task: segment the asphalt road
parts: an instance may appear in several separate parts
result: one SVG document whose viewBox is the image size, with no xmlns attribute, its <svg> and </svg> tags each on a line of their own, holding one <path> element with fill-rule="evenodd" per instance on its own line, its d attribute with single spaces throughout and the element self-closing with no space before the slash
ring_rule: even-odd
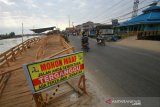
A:
<svg viewBox="0 0 160 107">
<path fill-rule="evenodd" d="M 90 46 L 91 50 L 89 52 L 85 53 L 85 66 L 87 69 L 90 75 L 94 78 L 96 83 L 94 84 L 98 84 L 99 89 L 103 91 L 106 95 L 115 97 L 160 97 L 160 53 L 153 52 L 140 49 L 136 48 L 132 48 L 118 45 L 110 43 L 106 43 L 106 46 L 99 46 L 97 45 L 95 40 L 94 39 L 90 39 Z M 70 36 L 69 39 L 70 40 L 72 45 L 76 47 L 76 51 L 81 51 L 81 42 L 80 37 L 76 37 Z"/>
</svg>

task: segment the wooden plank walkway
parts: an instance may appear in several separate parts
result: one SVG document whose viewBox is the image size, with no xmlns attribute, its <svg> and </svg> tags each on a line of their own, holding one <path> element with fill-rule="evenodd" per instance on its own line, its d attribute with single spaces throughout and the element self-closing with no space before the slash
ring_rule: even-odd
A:
<svg viewBox="0 0 160 107">
<path fill-rule="evenodd" d="M 12 71 L 11 75 L 6 85 L 1 97 L 0 98 L 0 107 L 31 107 L 35 106 L 35 102 L 34 102 L 32 94 L 27 82 L 22 68 Z M 13 69 L 17 67 L 22 66 L 22 64 L 32 62 L 38 59 L 39 60 L 44 58 L 55 53 L 64 49 L 64 48 L 61 42 L 60 41 L 60 36 L 50 36 L 46 37 L 43 37 L 41 41 L 35 44 L 20 55 L 17 56 L 15 62 L 11 62 L 9 67 L 4 66 L 3 68 L 0 68 L 2 71 L 7 70 Z"/>
<path fill-rule="evenodd" d="M 9 67 L 6 65 L 1 68 L 0 69 L 0 73 L 2 73 L 1 71 L 7 71 L 7 75 L 10 70 L 12 70 L 10 77 L 5 87 L 1 96 L 0 97 L 0 107 L 35 107 L 35 102 L 29 86 L 27 82 L 22 68 L 22 64 L 28 63 L 43 59 L 49 58 L 54 55 L 62 55 L 67 54 L 73 52 L 73 48 L 68 44 L 66 42 L 62 42 L 62 38 L 61 40 L 60 36 L 57 36 L 53 35 L 55 36 L 49 36 L 41 38 L 41 41 L 33 45 L 28 49 L 27 49 L 20 54 L 16 55 L 16 60 L 12 62 L 9 62 Z M 90 105 L 93 99 L 91 96 L 94 96 L 95 92 L 93 89 L 90 89 L 89 96 L 85 94 L 77 94 L 74 88 L 77 87 L 78 89 L 78 80 L 80 79 L 76 78 L 78 79 L 71 80 L 68 82 L 59 85 L 58 87 L 56 86 L 47 90 L 42 93 L 43 99 L 46 103 L 46 107 L 89 107 L 93 105 Z M 90 88 L 88 87 L 89 85 L 87 81 L 87 84 L 87 88 Z M 74 98 L 75 96 L 76 94 L 78 98 Z M 94 106 L 97 107 L 99 106 Z"/>
</svg>

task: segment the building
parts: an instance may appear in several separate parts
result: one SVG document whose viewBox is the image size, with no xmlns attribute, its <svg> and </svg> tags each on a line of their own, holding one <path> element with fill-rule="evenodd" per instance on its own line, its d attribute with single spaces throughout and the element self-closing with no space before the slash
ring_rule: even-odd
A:
<svg viewBox="0 0 160 107">
<path fill-rule="evenodd" d="M 69 27 L 65 29 L 65 32 L 70 35 L 74 35 L 73 34 L 75 31 L 74 27 Z"/>
<path fill-rule="evenodd" d="M 160 3 L 153 3 L 150 7 L 144 10 L 142 14 L 133 18 L 128 21 L 124 22 L 119 25 L 115 27 L 115 31 L 118 35 L 125 36 L 123 35 L 128 36 L 136 35 L 138 39 L 149 39 L 160 40 Z"/>
<path fill-rule="evenodd" d="M 80 25 L 78 25 L 75 27 L 77 32 L 79 32 L 77 33 L 81 35 L 84 30 L 87 34 L 87 35 L 91 36 L 90 35 L 94 36 L 93 35 L 95 31 L 95 27 L 102 24 L 98 23 L 95 23 L 90 21 L 87 22 Z"/>
<path fill-rule="evenodd" d="M 94 27 L 94 23 L 90 21 L 87 22 L 82 24 L 83 28 L 83 31 L 88 31 L 92 28 Z"/>
<path fill-rule="evenodd" d="M 113 25 L 98 25 L 100 26 L 96 26 L 96 34 L 99 35 L 103 36 L 105 39 L 105 40 L 109 41 L 113 40 L 114 36 L 114 32 Z"/>
<path fill-rule="evenodd" d="M 103 35 L 113 35 L 113 26 L 111 25 L 98 25 L 100 26 L 96 26 L 96 30 L 99 30 L 100 34 Z"/>
<path fill-rule="evenodd" d="M 78 25 L 76 26 L 75 27 L 75 28 L 77 35 L 81 35 L 81 32 L 83 32 L 83 26 L 82 25 Z"/>
</svg>

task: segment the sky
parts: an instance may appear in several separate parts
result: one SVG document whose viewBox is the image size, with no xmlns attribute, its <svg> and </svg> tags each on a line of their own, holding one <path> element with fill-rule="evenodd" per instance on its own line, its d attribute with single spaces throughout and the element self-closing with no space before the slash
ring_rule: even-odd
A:
<svg viewBox="0 0 160 107">
<path fill-rule="evenodd" d="M 133 4 L 134 0 L 0 0 L 0 34 L 14 32 L 17 34 L 21 34 L 22 22 L 24 27 L 24 33 L 26 34 L 28 33 L 32 33 L 29 29 L 54 26 L 58 27 L 62 30 L 69 26 L 69 17 L 70 19 L 70 23 L 74 25 L 74 26 L 80 24 L 84 23 L 88 21 L 92 21 L 96 23 L 110 23 L 111 19 L 112 19 L 125 14 L 132 11 L 133 9 Z M 139 8 L 147 5 L 153 1 L 154 0 L 140 0 Z M 128 19 L 125 19 L 131 16 L 131 14 L 130 14 L 126 16 L 119 18 L 123 21 Z M 140 10 L 138 14 L 142 14 Z"/>
</svg>

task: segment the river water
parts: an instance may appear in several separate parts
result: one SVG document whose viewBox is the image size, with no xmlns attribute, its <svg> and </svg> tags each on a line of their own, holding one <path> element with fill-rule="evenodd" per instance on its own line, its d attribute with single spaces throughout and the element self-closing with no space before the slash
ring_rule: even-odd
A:
<svg viewBox="0 0 160 107">
<path fill-rule="evenodd" d="M 22 38 L 11 38 L 9 39 L 4 39 L 0 40 L 0 54 L 4 52 L 17 45 L 21 43 L 22 43 Z M 36 36 L 25 36 L 24 38 L 23 36 L 23 41 L 27 41 L 26 40 L 34 37 L 38 37 Z"/>
</svg>

